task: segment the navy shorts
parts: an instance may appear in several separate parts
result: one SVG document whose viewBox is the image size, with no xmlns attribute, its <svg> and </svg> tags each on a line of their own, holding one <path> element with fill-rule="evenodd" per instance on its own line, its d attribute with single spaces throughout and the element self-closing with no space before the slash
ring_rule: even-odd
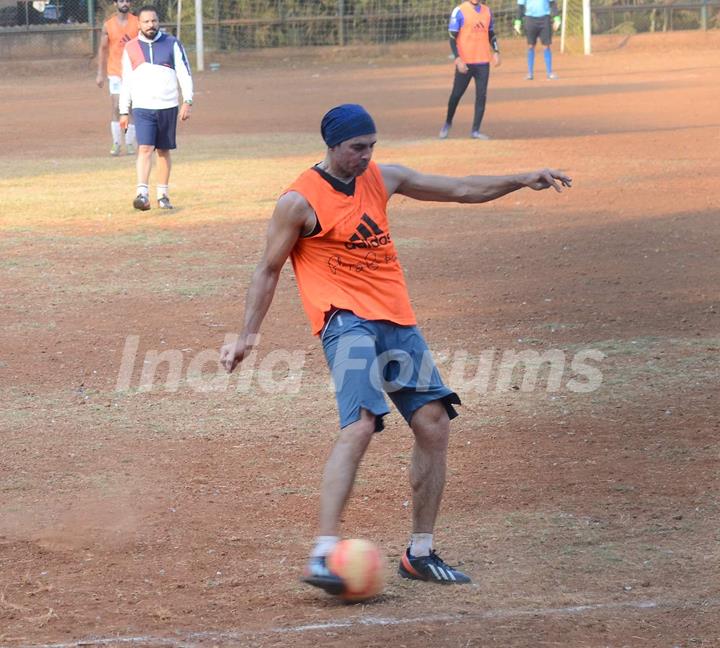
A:
<svg viewBox="0 0 720 648">
<path fill-rule="evenodd" d="M 527 43 L 534 46 L 539 38 L 544 46 L 549 46 L 552 41 L 552 34 L 551 19 L 550 14 L 542 17 L 525 16 L 525 27 Z"/>
<path fill-rule="evenodd" d="M 359 420 L 363 408 L 376 416 L 375 432 L 384 429 L 383 416 L 390 412 L 384 396 L 386 392 L 408 424 L 417 410 L 427 403 L 438 400 L 442 402 L 450 419 L 458 416 L 453 404 L 460 404 L 459 396 L 444 384 L 422 335 L 416 326 L 402 326 L 390 322 L 365 320 L 346 310 L 338 310 L 331 316 L 321 335 L 324 351 L 334 382 L 341 428 Z"/>
<path fill-rule="evenodd" d="M 149 145 L 161 150 L 176 149 L 176 130 L 178 114 L 178 107 L 153 110 L 154 109 L 133 108 L 132 113 L 136 131 L 136 137 L 138 145 Z"/>
</svg>

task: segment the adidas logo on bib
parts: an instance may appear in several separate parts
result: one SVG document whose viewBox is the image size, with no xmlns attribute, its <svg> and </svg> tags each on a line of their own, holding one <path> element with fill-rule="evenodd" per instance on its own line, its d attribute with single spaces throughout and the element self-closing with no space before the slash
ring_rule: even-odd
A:
<svg viewBox="0 0 720 648">
<path fill-rule="evenodd" d="M 365 213 L 361 218 L 361 222 L 356 226 L 356 231 L 344 245 L 349 250 L 360 248 L 376 248 L 387 245 L 392 241 L 389 233 L 385 233 L 377 224 L 376 222 Z"/>
</svg>

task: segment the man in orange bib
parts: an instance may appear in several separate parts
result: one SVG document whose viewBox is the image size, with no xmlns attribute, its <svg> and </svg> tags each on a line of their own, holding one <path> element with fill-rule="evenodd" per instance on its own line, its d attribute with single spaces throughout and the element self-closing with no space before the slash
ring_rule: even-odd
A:
<svg viewBox="0 0 720 648">
<path fill-rule="evenodd" d="M 474 78 L 476 91 L 474 113 L 471 134 L 472 138 L 485 140 L 489 137 L 481 132 L 480 128 L 485 111 L 490 61 L 496 66 L 500 65 L 500 54 L 495 34 L 493 17 L 489 7 L 478 0 L 467 0 L 454 9 L 450 17 L 448 29 L 450 37 L 450 45 L 454 60 L 454 81 L 448 105 L 445 123 L 441 129 L 439 136 L 442 140 L 448 137 L 457 107 L 472 78 Z"/>
<path fill-rule="evenodd" d="M 410 472 L 413 507 L 412 535 L 398 567 L 403 578 L 454 584 L 471 582 L 466 574 L 446 564 L 433 549 L 433 532 L 444 486 L 450 420 L 457 415 L 454 406 L 461 403 L 456 393 L 444 385 L 416 323 L 387 215 L 387 202 L 394 193 L 425 201 L 486 202 L 525 187 L 540 190 L 572 185 L 569 177 L 550 169 L 514 175 L 450 177 L 427 175 L 399 165 L 379 165 L 370 161 L 377 138 L 373 119 L 359 104 L 343 104 L 327 112 L 320 128 L 328 150 L 325 159 L 299 176 L 280 197 L 270 221 L 264 253 L 254 273 L 247 294 L 243 330 L 237 341 L 221 349 L 221 363 L 231 373 L 254 346 L 261 324 L 271 304 L 282 267 L 290 257 L 312 332 L 320 337 L 334 382 L 340 418 L 340 433 L 323 471 L 318 536 L 306 568 L 305 581 L 334 595 L 344 592 L 344 581 L 328 569 L 326 559 L 338 540 L 341 514 L 348 499 L 361 460 L 374 434 L 383 429 L 383 416 L 389 412 L 383 393 L 388 395 L 412 429 L 414 442 Z"/>
<path fill-rule="evenodd" d="M 120 156 L 122 135 L 119 120 L 119 101 L 122 71 L 121 60 L 125 44 L 137 36 L 139 31 L 139 25 L 138 18 L 130 12 L 131 0 L 114 0 L 117 12 L 103 24 L 98 60 L 98 67 L 96 81 L 98 87 L 103 88 L 106 76 L 111 99 L 111 116 L 110 127 L 113 144 L 109 153 L 113 156 Z M 126 150 L 128 154 L 134 154 L 136 146 L 134 124 L 130 123 L 125 134 Z"/>
</svg>

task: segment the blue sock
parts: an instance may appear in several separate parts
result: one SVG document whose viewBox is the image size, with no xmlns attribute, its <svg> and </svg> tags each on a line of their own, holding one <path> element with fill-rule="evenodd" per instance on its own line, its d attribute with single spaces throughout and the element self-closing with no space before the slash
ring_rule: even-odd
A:
<svg viewBox="0 0 720 648">
<path fill-rule="evenodd" d="M 534 48 L 529 48 L 527 56 L 528 72 L 530 76 L 533 76 L 534 69 L 535 53 Z"/>
<path fill-rule="evenodd" d="M 552 53 L 550 48 L 544 48 L 544 58 L 547 76 L 548 75 L 552 74 Z"/>
</svg>

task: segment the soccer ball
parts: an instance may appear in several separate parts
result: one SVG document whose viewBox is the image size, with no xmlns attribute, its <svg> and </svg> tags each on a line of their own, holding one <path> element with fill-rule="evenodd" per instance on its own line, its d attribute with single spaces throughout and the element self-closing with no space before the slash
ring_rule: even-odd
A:
<svg viewBox="0 0 720 648">
<path fill-rule="evenodd" d="M 327 565 L 330 571 L 342 578 L 346 585 L 346 591 L 340 595 L 340 599 L 351 602 L 356 602 L 366 600 L 376 596 L 382 592 L 384 582 L 383 575 L 384 562 L 381 552 L 372 542 L 360 539 L 346 539 L 338 542 L 333 550 L 327 558 Z"/>
</svg>

